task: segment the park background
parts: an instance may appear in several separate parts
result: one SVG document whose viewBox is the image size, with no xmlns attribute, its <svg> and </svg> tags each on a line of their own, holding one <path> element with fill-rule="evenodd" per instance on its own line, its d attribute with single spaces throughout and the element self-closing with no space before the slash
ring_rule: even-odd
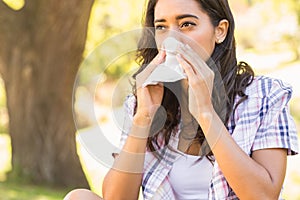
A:
<svg viewBox="0 0 300 200">
<path fill-rule="evenodd" d="M 124 95 L 116 96 L 116 88 L 124 74 L 128 74 L 138 66 L 132 61 L 132 52 L 122 56 L 112 63 L 106 71 L 102 70 L 101 77 L 94 74 L 106 63 L 104 56 L 112 51 L 119 52 L 120 44 L 108 49 L 105 45 L 107 51 L 100 55 L 90 56 L 100 46 L 112 38 L 116 38 L 126 32 L 139 29 L 145 3 L 141 0 L 124 1 L 120 0 L 86 0 L 84 4 L 74 0 L 68 0 L 64 2 L 54 0 L 50 2 L 35 0 L 0 0 L 0 72 L 2 78 L 0 82 L 0 200 L 52 200 L 61 199 L 71 188 L 88 186 L 97 193 L 101 195 L 101 186 L 102 180 L 108 168 L 96 159 L 94 155 L 80 141 L 80 134 L 91 129 L 76 132 L 71 108 L 64 110 L 67 104 L 73 106 L 77 120 L 77 126 L 86 127 L 92 126 L 92 122 L 95 117 L 99 126 L 116 145 L 119 137 L 115 133 L 121 131 L 116 127 L 113 113 L 115 108 L 121 105 Z M 257 75 L 266 75 L 282 79 L 292 85 L 294 91 L 290 106 L 299 134 L 300 126 L 300 86 L 299 82 L 300 46 L 300 0 L 229 0 L 236 20 L 236 32 L 238 60 L 243 60 L 247 62 L 254 68 Z M 298 155 L 289 158 L 286 178 L 284 186 L 284 198 L 288 200 L 295 200 L 300 199 L 300 159 Z M 72 95 L 76 74 L 84 57 L 88 61 L 89 69 L 81 73 L 81 80 L 83 87 L 77 87 L 74 92 L 77 96 L 76 103 L 72 102 Z M 23 62 L 11 62 L 12 58 L 6 59 L 10 55 L 24 57 Z M 88 98 L 91 86 L 97 85 L 95 94 L 92 98 Z M 76 157 L 75 140 L 82 169 L 76 165 Z M 84 107 L 88 104 L 93 104 L 94 112 L 90 112 Z M 122 46 L 131 45 L 132 40 L 122 40 Z M 58 117 L 52 117 L 71 112 L 61 117 L 70 119 L 67 122 Z M 60 127 L 68 124 L 69 129 L 57 129 L 52 127 Z M 112 107 L 112 98 L 118 98 L 117 103 Z M 63 67 L 67 64 L 73 67 L 67 69 L 54 67 Z M 29 48 L 17 49 L 26 45 L 29 40 Z M 29 18 L 16 17 L 23 14 Z M 65 162 L 70 156 L 72 161 Z M 49 22 L 50 26 L 46 26 L 44 22 Z M 81 31 L 81 35 L 76 35 L 77 31 Z M 12 159 L 13 151 L 17 155 Z M 34 37 L 27 41 L 26 37 Z M 40 55 L 44 60 L 37 59 Z M 43 82 L 33 82 L 37 79 Z M 73 54 L 66 52 L 77 52 Z"/>
</svg>

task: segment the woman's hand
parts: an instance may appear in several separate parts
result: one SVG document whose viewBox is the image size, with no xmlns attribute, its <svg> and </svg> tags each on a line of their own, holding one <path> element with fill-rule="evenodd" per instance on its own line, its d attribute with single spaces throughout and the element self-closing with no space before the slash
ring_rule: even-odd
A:
<svg viewBox="0 0 300 200">
<path fill-rule="evenodd" d="M 177 51 L 178 53 L 177 58 L 180 64 L 183 68 L 187 76 L 189 103 L 189 110 L 196 120 L 200 115 L 207 114 L 211 112 L 213 108 L 211 100 L 214 80 L 214 73 L 207 65 L 202 59 L 192 48 L 187 45 L 180 45 Z"/>
<path fill-rule="evenodd" d="M 164 50 L 161 50 L 158 54 L 146 68 L 136 76 L 137 101 L 137 111 L 135 117 L 135 123 L 139 125 L 149 125 L 155 113 L 161 104 L 163 96 L 164 88 L 162 84 L 143 86 L 143 85 L 146 80 L 156 67 L 164 61 L 166 54 Z"/>
</svg>

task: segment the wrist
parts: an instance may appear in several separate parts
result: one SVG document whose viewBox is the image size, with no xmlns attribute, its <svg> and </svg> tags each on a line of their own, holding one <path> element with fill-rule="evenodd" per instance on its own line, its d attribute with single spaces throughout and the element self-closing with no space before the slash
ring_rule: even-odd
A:
<svg viewBox="0 0 300 200">
<path fill-rule="evenodd" d="M 210 123 L 216 113 L 215 112 L 215 111 L 212 105 L 204 108 L 203 108 L 200 110 L 196 119 L 197 119 L 198 123 L 200 123 L 204 121 L 208 122 L 206 121 L 209 121 Z"/>
<path fill-rule="evenodd" d="M 151 125 L 151 119 L 149 116 L 140 114 L 136 114 L 133 119 L 133 121 L 130 134 L 128 135 L 130 136 L 137 139 L 144 139 L 148 138 Z"/>
<path fill-rule="evenodd" d="M 151 124 L 151 119 L 150 115 L 141 113 L 136 113 L 133 118 L 133 125 L 141 127 L 149 127 Z"/>
</svg>

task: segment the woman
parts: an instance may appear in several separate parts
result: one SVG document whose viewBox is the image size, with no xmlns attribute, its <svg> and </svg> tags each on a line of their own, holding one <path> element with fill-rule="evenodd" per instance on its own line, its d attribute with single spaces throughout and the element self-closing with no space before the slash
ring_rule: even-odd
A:
<svg viewBox="0 0 300 200">
<path fill-rule="evenodd" d="M 125 104 L 132 123 L 125 124 L 121 142 L 121 151 L 115 160 L 113 168 L 108 172 L 103 183 L 103 199 L 138 199 L 141 185 L 144 199 L 279 199 L 285 175 L 287 155 L 297 154 L 297 136 L 294 123 L 289 113 L 287 104 L 291 96 L 291 88 L 278 80 L 265 77 L 255 77 L 251 67 L 243 62 L 237 64 L 234 34 L 234 21 L 227 0 L 149 0 L 144 24 L 145 30 L 139 43 L 138 56 L 141 66 L 135 77 L 134 95 L 128 97 Z M 177 58 L 188 79 L 172 84 L 161 84 L 142 86 L 153 70 L 165 60 L 166 51 L 161 50 L 163 40 L 172 35 L 183 44 L 177 47 Z M 101 199 L 87 190 L 75 190 L 70 193 L 66 199 Z M 157 122 L 161 121 L 161 105 L 167 114 L 162 128 L 157 126 Z M 156 49 L 146 48 L 156 43 Z M 149 27 L 155 27 L 149 34 Z"/>
</svg>

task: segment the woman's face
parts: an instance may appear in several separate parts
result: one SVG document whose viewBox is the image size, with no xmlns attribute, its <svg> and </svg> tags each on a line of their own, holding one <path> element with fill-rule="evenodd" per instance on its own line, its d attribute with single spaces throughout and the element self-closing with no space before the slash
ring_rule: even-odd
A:
<svg viewBox="0 0 300 200">
<path fill-rule="evenodd" d="M 189 44 L 205 61 L 211 56 L 215 47 L 215 44 L 218 38 L 216 38 L 216 30 L 217 28 L 213 26 L 208 15 L 201 10 L 199 3 L 195 0 L 158 0 L 155 8 L 154 17 L 155 36 L 158 49 L 161 48 L 161 45 L 164 39 L 169 36 L 173 36 L 178 40 L 185 44 Z"/>
</svg>

